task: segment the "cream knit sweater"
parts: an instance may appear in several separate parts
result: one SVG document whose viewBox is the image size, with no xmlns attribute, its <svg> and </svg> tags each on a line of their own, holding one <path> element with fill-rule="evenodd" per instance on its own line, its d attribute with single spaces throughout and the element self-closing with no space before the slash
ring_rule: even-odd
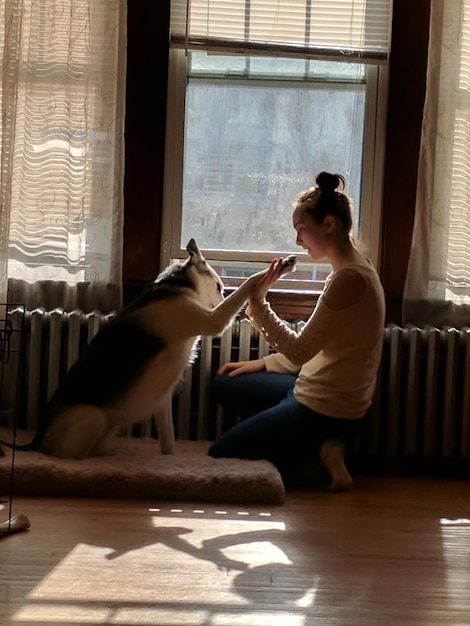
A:
<svg viewBox="0 0 470 626">
<path fill-rule="evenodd" d="M 277 317 L 264 299 L 253 301 L 246 311 L 253 324 L 266 338 L 276 352 L 264 358 L 267 371 L 298 373 L 294 394 L 299 403 L 303 404 L 320 413 L 337 418 L 356 419 L 363 418 L 372 401 L 382 349 L 385 308 L 383 288 L 375 268 L 365 260 L 365 264 L 356 264 L 340 269 L 356 270 L 366 281 L 367 287 L 363 298 L 353 306 L 339 311 L 331 310 L 325 303 L 323 294 L 336 272 L 329 276 L 313 312 L 300 333 L 296 333 Z"/>
</svg>

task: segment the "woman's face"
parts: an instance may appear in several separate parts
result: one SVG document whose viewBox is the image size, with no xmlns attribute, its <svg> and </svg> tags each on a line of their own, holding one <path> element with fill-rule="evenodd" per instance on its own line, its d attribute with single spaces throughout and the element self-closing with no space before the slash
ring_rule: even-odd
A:
<svg viewBox="0 0 470 626">
<path fill-rule="evenodd" d="M 293 213 L 293 227 L 297 233 L 296 244 L 305 249 L 313 260 L 319 260 L 325 257 L 327 252 L 327 228 L 325 223 L 320 224 L 314 220 L 308 212 L 300 207 L 297 207 Z"/>
</svg>

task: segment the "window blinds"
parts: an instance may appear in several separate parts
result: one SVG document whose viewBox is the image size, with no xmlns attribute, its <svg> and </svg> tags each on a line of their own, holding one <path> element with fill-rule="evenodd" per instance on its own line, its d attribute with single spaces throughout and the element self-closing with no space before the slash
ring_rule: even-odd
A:
<svg viewBox="0 0 470 626">
<path fill-rule="evenodd" d="M 171 0 L 171 45 L 190 49 L 291 55 L 300 57 L 335 58 L 375 62 L 383 62 L 387 59 L 389 51 L 392 0 Z"/>
</svg>

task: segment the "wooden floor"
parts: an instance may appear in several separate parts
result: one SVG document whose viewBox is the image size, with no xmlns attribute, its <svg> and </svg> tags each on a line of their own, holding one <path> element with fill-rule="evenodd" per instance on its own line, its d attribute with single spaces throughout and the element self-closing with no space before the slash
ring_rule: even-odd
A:
<svg viewBox="0 0 470 626">
<path fill-rule="evenodd" d="M 354 491 L 343 495 L 290 490 L 285 505 L 278 507 L 244 507 L 184 503 L 14 498 L 11 513 L 27 515 L 31 529 L 0 538 L 0 625 L 5 626 L 77 625 L 240 626 L 381 626 L 385 625 L 460 626 L 470 625 L 470 484 L 466 481 L 364 476 L 356 479 Z M 9 502 L 0 511 L 0 522 L 8 518 Z"/>
</svg>

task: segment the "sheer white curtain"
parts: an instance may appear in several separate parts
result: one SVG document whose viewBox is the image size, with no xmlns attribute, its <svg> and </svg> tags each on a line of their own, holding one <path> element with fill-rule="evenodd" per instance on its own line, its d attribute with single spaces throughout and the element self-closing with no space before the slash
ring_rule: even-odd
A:
<svg viewBox="0 0 470 626">
<path fill-rule="evenodd" d="M 20 302 L 31 308 L 35 306 L 111 310 L 121 306 L 124 144 L 124 117 L 127 26 L 127 1 L 120 0 L 0 0 L 1 19 L 0 48 L 2 67 L 0 90 L 2 116 L 0 128 L 0 302 Z"/>
<path fill-rule="evenodd" d="M 461 327 L 470 324 L 470 49 L 470 0 L 433 0 L 431 6 L 430 36 L 426 93 L 422 131 L 415 219 L 410 259 L 404 294 L 403 321 L 419 325 L 452 326 Z"/>
</svg>

